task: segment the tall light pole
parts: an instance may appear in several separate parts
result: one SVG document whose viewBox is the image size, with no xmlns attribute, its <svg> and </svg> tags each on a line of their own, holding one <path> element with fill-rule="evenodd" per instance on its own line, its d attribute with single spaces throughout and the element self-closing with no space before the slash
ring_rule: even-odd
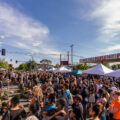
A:
<svg viewBox="0 0 120 120">
<path fill-rule="evenodd" d="M 70 47 L 71 47 L 71 63 L 73 66 L 73 45 L 74 47 L 73 43 Z"/>
</svg>

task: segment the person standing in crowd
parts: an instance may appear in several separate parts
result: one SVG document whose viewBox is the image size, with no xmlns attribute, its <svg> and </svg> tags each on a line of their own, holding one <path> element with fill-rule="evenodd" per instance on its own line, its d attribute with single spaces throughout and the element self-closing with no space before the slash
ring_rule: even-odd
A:
<svg viewBox="0 0 120 120">
<path fill-rule="evenodd" d="M 31 101 L 32 102 L 36 101 L 37 100 L 40 102 L 42 102 L 43 97 L 43 93 L 41 88 L 39 87 L 41 86 L 34 86 L 32 91 L 33 93 L 33 97 Z"/>
<path fill-rule="evenodd" d="M 26 117 L 26 113 L 24 109 L 20 107 L 22 106 L 19 105 L 19 97 L 18 96 L 14 96 L 11 100 L 10 107 L 4 115 L 2 119 L 3 120 L 21 120 L 21 118 L 25 118 Z"/>
<path fill-rule="evenodd" d="M 99 92 L 99 97 L 96 102 L 99 103 L 101 103 L 103 107 L 102 106 L 102 111 L 100 116 L 101 120 L 106 120 L 105 111 L 106 110 L 105 107 L 107 102 L 106 97 L 106 91 L 103 89 L 99 89 L 98 94 Z"/>
<path fill-rule="evenodd" d="M 52 109 L 56 109 L 55 100 L 55 94 L 50 94 L 48 98 L 48 105 L 43 109 L 46 111 L 50 111 Z"/>
<path fill-rule="evenodd" d="M 37 101 L 33 102 L 31 105 L 30 103 L 29 110 L 29 116 L 25 119 L 28 120 L 39 120 L 37 117 L 37 113 L 39 109 L 39 105 Z"/>
<path fill-rule="evenodd" d="M 53 88 L 52 87 L 48 87 L 46 91 L 45 97 L 46 96 L 44 99 L 45 105 L 49 104 L 48 99 L 50 94 L 56 94 L 53 92 L 55 92 Z"/>
<path fill-rule="evenodd" d="M 114 93 L 113 100 L 109 108 L 111 114 L 112 112 L 113 115 L 113 120 L 120 120 L 120 90 L 118 91 L 117 91 Z"/>
<path fill-rule="evenodd" d="M 66 101 L 66 107 L 70 106 L 69 105 L 69 99 L 70 93 L 69 88 L 69 84 L 65 84 L 63 85 L 63 89 L 64 93 L 63 91 L 63 97 Z"/>
<path fill-rule="evenodd" d="M 95 102 L 95 87 L 92 80 L 90 80 L 90 81 L 89 85 L 90 83 L 89 88 L 89 104 L 91 108 L 92 106 Z"/>
<path fill-rule="evenodd" d="M 42 110 L 40 110 L 43 106 L 43 93 L 41 88 L 39 87 L 41 86 L 34 86 L 33 89 L 33 97 L 30 103 L 31 104 L 32 104 L 37 101 L 39 105 L 38 116 L 40 116 L 40 111 Z"/>
<path fill-rule="evenodd" d="M 82 98 L 83 98 L 82 102 L 83 106 L 83 116 L 84 120 L 86 120 L 87 114 L 88 100 L 89 93 L 87 87 L 85 86 L 83 86 L 83 88 L 81 92 Z"/>
<path fill-rule="evenodd" d="M 57 109 L 55 113 L 51 116 L 49 116 L 49 120 L 66 120 L 67 118 L 67 114 L 65 110 L 66 109 L 65 106 L 66 108 L 66 103 L 65 99 L 61 98 L 59 100 L 58 98 L 56 105 L 57 105 Z"/>
<path fill-rule="evenodd" d="M 75 95 L 73 99 L 72 112 L 71 111 L 70 116 L 71 120 L 75 120 L 73 119 L 78 120 L 84 120 L 83 117 L 83 106 L 81 102 L 82 100 L 82 96 L 80 95 Z"/>
<path fill-rule="evenodd" d="M 91 116 L 93 117 L 89 120 L 100 120 L 99 115 L 101 114 L 102 110 L 102 104 L 98 103 L 97 103 L 91 107 L 89 111 L 90 116 Z"/>
</svg>

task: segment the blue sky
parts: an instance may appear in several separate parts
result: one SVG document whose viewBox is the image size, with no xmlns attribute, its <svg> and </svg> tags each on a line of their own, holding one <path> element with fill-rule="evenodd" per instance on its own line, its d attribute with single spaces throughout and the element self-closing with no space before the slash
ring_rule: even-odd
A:
<svg viewBox="0 0 120 120">
<path fill-rule="evenodd" d="M 40 59 L 47 58 L 52 60 L 54 64 L 59 63 L 59 53 L 67 53 L 67 51 L 70 51 L 70 45 L 74 43 L 74 54 L 78 56 L 88 57 L 101 55 L 119 52 L 120 48 L 120 42 L 119 38 L 120 32 L 120 13 L 119 15 L 120 7 L 120 0 L 92 0 L 92 2 L 89 0 L 0 0 L 0 48 L 6 48 L 7 52 L 6 59 L 7 60 L 13 59 L 12 63 L 15 64 L 14 62 L 15 60 L 22 61 L 26 61 L 31 58 L 30 53 L 32 54 L 35 60 L 39 62 Z M 79 57 L 74 57 L 74 62 L 79 62 Z M 40 53 L 45 54 L 44 56 Z"/>
</svg>

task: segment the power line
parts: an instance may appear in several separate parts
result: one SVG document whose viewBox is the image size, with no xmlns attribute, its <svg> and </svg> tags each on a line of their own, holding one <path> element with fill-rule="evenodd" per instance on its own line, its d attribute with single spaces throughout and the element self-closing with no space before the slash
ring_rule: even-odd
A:
<svg viewBox="0 0 120 120">
<path fill-rule="evenodd" d="M 13 51 L 15 52 L 11 51 L 7 51 L 7 53 L 11 54 L 15 54 L 26 55 L 30 56 L 33 55 L 33 54 L 29 52 L 25 52 Z M 34 55 L 42 55 L 46 56 L 49 55 L 56 56 L 60 56 L 60 54 L 52 54 L 40 53 L 34 53 Z M 78 57 L 80 58 L 84 58 L 86 57 L 76 55 L 74 54 L 70 54 L 70 56 Z M 65 55 L 67 54 L 63 54 L 61 55 Z"/>
</svg>

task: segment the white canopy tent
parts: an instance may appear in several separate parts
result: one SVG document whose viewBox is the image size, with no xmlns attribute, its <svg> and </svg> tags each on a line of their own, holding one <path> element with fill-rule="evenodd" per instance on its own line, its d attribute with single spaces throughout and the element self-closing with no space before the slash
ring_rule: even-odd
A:
<svg viewBox="0 0 120 120">
<path fill-rule="evenodd" d="M 57 69 L 56 68 L 55 72 L 61 72 L 66 73 L 67 72 L 71 72 L 71 69 L 67 69 L 66 67 L 61 67 Z"/>
<path fill-rule="evenodd" d="M 114 71 L 110 69 L 101 64 L 98 64 L 98 65 L 94 67 L 84 71 L 82 72 L 85 73 L 90 74 L 103 75 L 113 72 Z"/>
<path fill-rule="evenodd" d="M 119 78 L 120 76 L 120 69 L 117 70 L 107 74 L 107 76 L 112 77 L 114 77 Z"/>
<path fill-rule="evenodd" d="M 43 71 L 43 69 L 41 68 L 39 68 L 38 71 Z"/>
<path fill-rule="evenodd" d="M 46 71 L 50 72 L 53 72 L 57 69 L 53 67 L 54 68 L 50 68 L 49 70 Z"/>
</svg>

